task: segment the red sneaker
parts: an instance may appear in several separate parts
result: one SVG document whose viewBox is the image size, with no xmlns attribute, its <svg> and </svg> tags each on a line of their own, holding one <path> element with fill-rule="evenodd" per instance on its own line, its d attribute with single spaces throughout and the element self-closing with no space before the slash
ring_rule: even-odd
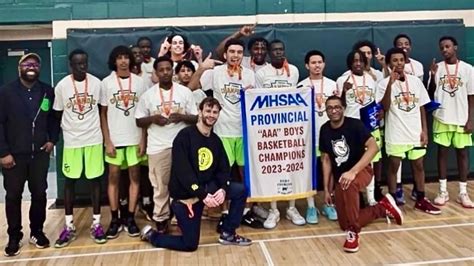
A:
<svg viewBox="0 0 474 266">
<path fill-rule="evenodd" d="M 402 225 L 404 219 L 403 215 L 401 211 L 398 207 L 394 198 L 388 193 L 378 202 L 378 203 L 383 206 L 386 210 L 387 215 L 395 220 L 398 225 Z"/>
<path fill-rule="evenodd" d="M 351 231 L 347 231 L 346 234 L 346 240 L 343 247 L 344 251 L 352 253 L 358 252 L 359 248 L 359 237 L 358 233 Z"/>
<path fill-rule="evenodd" d="M 414 208 L 417 210 L 430 214 L 437 215 L 441 214 L 441 210 L 433 205 L 430 201 L 425 198 L 416 202 Z"/>
</svg>

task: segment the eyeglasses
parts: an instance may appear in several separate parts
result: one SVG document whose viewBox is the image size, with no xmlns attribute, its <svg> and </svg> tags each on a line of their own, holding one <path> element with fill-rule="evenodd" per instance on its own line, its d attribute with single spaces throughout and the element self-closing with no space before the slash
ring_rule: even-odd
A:
<svg viewBox="0 0 474 266">
<path fill-rule="evenodd" d="M 20 66 L 24 68 L 39 68 L 40 66 L 40 64 L 38 63 L 21 63 Z"/>
<path fill-rule="evenodd" d="M 337 111 L 339 112 L 340 111 L 344 108 L 343 107 L 339 105 L 335 106 L 327 106 L 326 109 L 328 112 Z"/>
</svg>

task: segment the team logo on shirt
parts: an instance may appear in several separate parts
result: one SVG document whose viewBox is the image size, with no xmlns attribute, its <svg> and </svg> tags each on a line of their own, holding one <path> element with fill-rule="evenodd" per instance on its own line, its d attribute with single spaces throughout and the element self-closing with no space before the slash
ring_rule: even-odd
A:
<svg viewBox="0 0 474 266">
<path fill-rule="evenodd" d="M 366 106 L 372 102 L 373 102 L 375 98 L 375 94 L 373 89 L 366 86 L 358 86 L 358 87 L 351 89 L 347 91 L 346 96 L 347 100 L 357 103 L 362 106 Z"/>
<path fill-rule="evenodd" d="M 455 96 L 455 92 L 459 90 L 460 89 L 458 88 L 463 86 L 463 81 L 462 83 L 461 78 L 453 75 L 445 75 L 441 77 L 440 76 L 439 85 L 441 86 L 442 90 L 450 94 L 451 98 Z"/>
<path fill-rule="evenodd" d="M 292 87 L 292 84 L 286 80 L 274 80 L 276 81 L 269 83 L 271 84 L 263 84 L 264 88 L 285 88 Z"/>
<path fill-rule="evenodd" d="M 69 102 L 66 103 L 66 108 L 70 109 L 73 113 L 78 115 L 78 120 L 83 120 L 85 115 L 91 111 L 96 104 L 96 100 L 92 97 L 94 96 L 84 93 L 78 93 L 77 95 L 73 95 L 73 96 L 69 98 Z"/>
<path fill-rule="evenodd" d="M 400 92 L 399 94 L 395 96 L 395 100 L 394 102 L 398 107 L 398 109 L 407 112 L 409 112 L 415 108 L 417 103 L 419 102 L 419 98 L 415 97 L 415 93 Z"/>
<path fill-rule="evenodd" d="M 203 147 L 198 149 L 198 159 L 199 171 L 205 171 L 210 168 L 213 162 L 213 155 L 211 151 L 211 150 L 206 147 Z"/>
<path fill-rule="evenodd" d="M 230 83 L 224 85 L 224 88 L 221 89 L 221 92 L 224 98 L 225 99 L 232 104 L 236 104 L 240 102 L 240 92 L 242 88 L 242 85 L 238 83 L 234 83 L 230 82 Z"/>
<path fill-rule="evenodd" d="M 169 117 L 170 114 L 175 113 L 184 113 L 183 109 L 181 106 L 181 104 L 174 101 L 167 101 L 163 102 L 159 105 L 156 106 L 157 110 L 156 114 L 159 114 L 165 117 Z"/>
<path fill-rule="evenodd" d="M 335 141 L 331 140 L 332 146 L 333 151 L 336 157 L 335 160 L 337 164 L 338 167 L 343 163 L 347 161 L 350 153 L 350 149 L 348 145 L 344 136 L 342 136 L 342 138 Z"/>
<path fill-rule="evenodd" d="M 113 94 L 113 98 L 111 100 L 110 98 L 110 103 L 116 107 L 118 109 L 123 111 L 125 116 L 129 116 L 130 115 L 130 111 L 128 111 L 132 109 L 137 105 L 134 103 L 138 102 L 138 96 L 137 98 L 136 92 L 131 92 L 127 90 L 125 93 L 118 92 Z"/>
</svg>

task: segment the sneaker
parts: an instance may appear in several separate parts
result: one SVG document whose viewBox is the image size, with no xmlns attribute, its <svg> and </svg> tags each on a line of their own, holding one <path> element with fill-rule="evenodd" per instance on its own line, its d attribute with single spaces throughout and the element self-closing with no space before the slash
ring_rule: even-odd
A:
<svg viewBox="0 0 474 266">
<path fill-rule="evenodd" d="M 218 223 L 216 227 L 216 232 L 220 234 L 223 232 L 222 225 L 223 227 L 224 221 L 226 219 L 227 215 L 226 213 L 222 213 Z"/>
<path fill-rule="evenodd" d="M 410 197 L 411 199 L 412 200 L 416 202 L 417 200 L 417 191 L 414 189 L 412 189 Z"/>
<path fill-rule="evenodd" d="M 293 224 L 298 225 L 302 225 L 306 224 L 306 222 L 305 218 L 300 215 L 298 211 L 295 207 L 291 207 L 286 210 L 286 219 L 290 220 Z"/>
<path fill-rule="evenodd" d="M 107 239 L 114 239 L 118 237 L 120 233 L 123 229 L 123 226 L 122 221 L 121 221 L 117 219 L 112 219 L 108 229 L 106 232 L 106 235 Z"/>
<path fill-rule="evenodd" d="M 400 206 L 405 204 L 406 203 L 404 193 L 402 184 L 397 184 L 396 192 L 395 194 L 396 196 L 395 201 L 396 199 L 396 204 Z"/>
<path fill-rule="evenodd" d="M 359 237 L 358 233 L 350 231 L 347 231 L 346 234 L 346 239 L 343 247 L 344 251 L 352 253 L 358 252 L 359 248 Z"/>
<path fill-rule="evenodd" d="M 398 225 L 402 225 L 403 223 L 404 218 L 402 213 L 400 209 L 399 209 L 397 205 L 398 205 L 392 196 L 388 193 L 384 196 L 384 197 L 378 204 L 382 205 L 385 209 L 388 216 L 391 218 L 395 219 L 395 220 Z"/>
<path fill-rule="evenodd" d="M 8 244 L 7 245 L 4 250 L 4 256 L 9 257 L 16 256 L 20 254 L 22 245 L 21 239 L 17 238 L 9 238 Z"/>
<path fill-rule="evenodd" d="M 154 204 L 150 203 L 152 204 L 143 204 L 141 209 L 140 209 L 141 211 L 145 216 L 148 221 L 152 221 L 153 216 Z"/>
<path fill-rule="evenodd" d="M 66 246 L 76 239 L 76 232 L 75 228 L 71 228 L 66 226 L 62 231 L 60 234 L 59 238 L 56 240 L 55 244 L 55 248 L 61 248 Z"/>
<path fill-rule="evenodd" d="M 318 214 L 319 211 L 314 207 L 311 207 L 307 209 L 306 214 L 306 222 L 309 224 L 318 224 L 319 221 Z"/>
<path fill-rule="evenodd" d="M 103 244 L 107 242 L 107 238 L 104 232 L 103 228 L 101 224 L 94 224 L 96 225 L 92 225 L 90 229 L 90 235 L 94 242 L 98 244 Z"/>
<path fill-rule="evenodd" d="M 272 229 L 276 227 L 276 226 L 280 220 L 280 214 L 278 210 L 275 210 L 271 209 L 267 218 L 264 223 L 264 228 L 268 229 Z"/>
<path fill-rule="evenodd" d="M 444 206 L 449 200 L 449 196 L 448 192 L 440 191 L 437 196 L 434 200 L 433 204 L 440 206 Z"/>
<path fill-rule="evenodd" d="M 143 241 L 150 241 L 151 235 L 157 232 L 152 228 L 152 226 L 151 225 L 147 225 L 141 230 L 140 235 L 140 239 Z"/>
<path fill-rule="evenodd" d="M 248 226 L 252 228 L 259 229 L 263 228 L 263 223 L 256 219 L 256 217 L 254 217 L 254 213 L 252 211 L 248 211 L 242 218 L 241 220 L 241 224 L 244 225 Z"/>
<path fill-rule="evenodd" d="M 128 235 L 131 237 L 137 237 L 140 235 L 140 231 L 133 217 L 128 217 L 130 218 L 127 218 L 126 224 L 124 228 L 127 233 L 128 231 Z"/>
<path fill-rule="evenodd" d="M 338 219 L 336 210 L 334 204 L 324 204 L 322 210 L 322 214 L 328 218 L 329 220 L 333 221 L 337 221 L 337 219 Z"/>
<path fill-rule="evenodd" d="M 417 210 L 430 214 L 437 215 L 441 214 L 441 210 L 438 208 L 432 205 L 432 204 L 428 199 L 424 198 L 416 202 L 414 208 Z"/>
<path fill-rule="evenodd" d="M 163 220 L 165 221 L 156 222 L 156 229 L 157 233 L 162 234 L 164 234 L 168 232 L 168 224 L 169 226 L 168 220 Z"/>
<path fill-rule="evenodd" d="M 264 220 L 268 218 L 269 212 L 268 210 L 257 204 L 256 204 L 252 206 L 252 211 L 255 215 Z"/>
<path fill-rule="evenodd" d="M 30 236 L 30 238 L 29 242 L 34 245 L 39 249 L 43 249 L 48 247 L 50 246 L 50 242 L 48 238 L 45 235 L 43 231 L 38 231 Z"/>
<path fill-rule="evenodd" d="M 249 239 L 241 236 L 237 234 L 231 234 L 224 232 L 222 234 L 221 232 L 219 239 L 219 243 L 223 244 L 224 245 L 233 245 L 244 246 L 248 246 L 252 244 L 252 240 Z"/>
<path fill-rule="evenodd" d="M 474 204 L 469 197 L 467 193 L 459 193 L 456 202 L 462 205 L 462 207 L 467 208 L 474 208 Z"/>
</svg>

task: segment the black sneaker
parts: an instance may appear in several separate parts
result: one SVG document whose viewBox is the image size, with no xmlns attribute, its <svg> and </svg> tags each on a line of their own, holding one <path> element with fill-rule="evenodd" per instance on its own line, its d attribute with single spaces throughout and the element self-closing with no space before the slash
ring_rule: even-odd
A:
<svg viewBox="0 0 474 266">
<path fill-rule="evenodd" d="M 106 233 L 106 234 L 107 239 L 114 239 L 118 237 L 120 232 L 123 230 L 123 226 L 120 220 L 116 219 L 112 219 L 109 227 Z"/>
<path fill-rule="evenodd" d="M 223 213 L 222 213 L 222 215 L 216 227 L 216 232 L 220 234 L 224 231 L 223 230 L 222 228 L 225 218 L 226 220 L 227 214 Z"/>
<path fill-rule="evenodd" d="M 4 251 L 4 256 L 8 257 L 20 255 L 20 250 L 22 246 L 21 240 L 18 238 L 10 238 L 8 243 Z"/>
<path fill-rule="evenodd" d="M 254 212 L 248 211 L 247 214 L 246 214 L 242 217 L 241 224 L 244 225 L 248 226 L 252 228 L 259 229 L 264 228 L 262 222 L 258 220 L 257 219 L 253 213 Z"/>
<path fill-rule="evenodd" d="M 131 237 L 136 237 L 140 236 L 140 230 L 137 225 L 133 217 L 129 217 L 126 222 L 125 229 L 126 232 L 128 232 L 128 235 Z"/>
<path fill-rule="evenodd" d="M 156 229 L 157 233 L 162 234 L 164 234 L 168 232 L 168 220 L 163 220 L 165 221 L 157 222 L 156 223 Z"/>
<path fill-rule="evenodd" d="M 31 234 L 29 242 L 32 244 L 34 244 L 38 249 L 42 249 L 46 248 L 50 246 L 50 242 L 49 240 L 42 231 L 38 231 L 37 233 Z"/>
<path fill-rule="evenodd" d="M 248 246 L 252 244 L 252 240 L 249 239 L 241 236 L 237 234 L 231 234 L 224 232 L 222 234 L 221 232 L 219 239 L 219 243 L 223 244 L 224 245 L 233 245 L 244 246 Z"/>
</svg>

